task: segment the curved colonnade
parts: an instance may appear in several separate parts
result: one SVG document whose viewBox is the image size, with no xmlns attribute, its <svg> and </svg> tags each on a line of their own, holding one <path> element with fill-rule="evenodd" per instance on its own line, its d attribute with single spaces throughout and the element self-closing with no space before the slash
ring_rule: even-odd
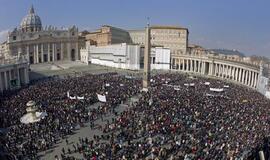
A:
<svg viewBox="0 0 270 160">
<path fill-rule="evenodd" d="M 245 85 L 251 87 L 255 89 L 258 87 L 258 83 L 260 72 L 260 68 L 261 67 L 250 64 L 229 60 L 223 59 L 219 59 L 215 57 L 200 56 L 192 55 L 179 55 L 179 56 L 172 58 L 172 66 L 173 66 L 172 70 L 187 72 L 190 72 L 198 74 L 207 76 L 220 78 L 228 80 Z"/>
</svg>

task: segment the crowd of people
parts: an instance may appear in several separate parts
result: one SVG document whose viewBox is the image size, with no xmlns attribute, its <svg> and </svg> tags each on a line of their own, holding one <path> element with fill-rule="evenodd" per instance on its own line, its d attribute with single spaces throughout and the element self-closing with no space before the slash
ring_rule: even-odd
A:
<svg viewBox="0 0 270 160">
<path fill-rule="evenodd" d="M 84 141 L 79 143 L 79 150 L 73 150 L 83 154 L 86 159 L 177 159 L 197 159 L 201 160 L 208 159 L 254 159 L 258 158 L 258 151 L 264 151 L 265 158 L 269 158 L 269 153 L 270 145 L 269 141 L 270 129 L 270 101 L 252 89 L 220 81 L 203 78 L 199 78 L 170 74 L 154 76 L 151 80 L 151 87 L 148 93 L 143 92 L 141 98 L 128 109 L 102 128 L 104 135 L 94 135 L 94 140 L 90 141 Z M 210 91 L 210 88 L 223 88 L 223 92 L 216 92 Z M 184 85 L 186 84 L 195 84 L 193 85 Z"/>
<path fill-rule="evenodd" d="M 262 149 L 266 157 L 270 157 L 270 101 L 253 89 L 218 80 L 199 77 L 199 78 L 178 74 L 161 74 L 151 77 L 151 86 L 147 92 L 141 92 L 141 80 L 126 77 L 111 73 L 112 74 L 90 75 L 62 80 L 52 80 L 38 83 L 9 96 L 1 97 L 0 124 L 2 128 L 8 128 L 7 138 L 2 142 L 6 151 L 20 157 L 36 158 L 38 152 L 51 148 L 57 141 L 72 133 L 75 125 L 82 125 L 86 122 L 92 122 L 111 112 L 122 102 L 135 95 L 139 95 L 139 99 L 118 115 L 99 128 L 104 133 L 100 135 L 93 135 L 93 138 L 80 138 L 77 143 L 67 150 L 63 149 L 61 155 L 55 155 L 55 159 L 76 159 L 71 154 L 76 153 L 81 153 L 85 159 L 95 160 L 102 159 L 115 159 L 119 160 L 138 159 L 150 159 L 154 160 L 171 159 L 191 159 L 203 160 L 224 159 L 254 159 Z M 19 119 L 25 112 L 25 105 L 30 99 L 42 104 L 40 109 L 48 112 L 48 117 L 40 122 L 28 125 L 20 124 Z M 106 95 L 107 102 L 102 104 L 98 109 L 87 109 L 86 107 L 98 101 L 96 93 Z M 87 97 L 84 101 L 71 100 L 66 97 L 67 90 L 71 94 Z M 211 91 L 211 87 L 217 89 Z"/>
<path fill-rule="evenodd" d="M 77 125 L 83 125 L 83 123 L 95 120 L 101 116 L 104 112 L 108 112 L 112 110 L 120 103 L 139 91 L 139 87 L 141 82 L 135 79 L 128 79 L 115 73 L 108 73 L 110 74 L 88 75 L 65 79 L 50 79 L 45 81 L 41 81 L 22 89 L 15 93 L 5 93 L 0 99 L 0 128 L 9 128 L 6 136 L 2 139 L 1 143 L 5 152 L 15 156 L 19 159 L 37 159 L 38 152 L 46 150 L 53 147 L 58 141 L 68 135 L 72 134 Z M 20 119 L 26 112 L 26 105 L 31 99 L 40 105 L 39 110 L 47 113 L 48 116 L 41 120 L 40 122 L 31 124 L 21 124 Z M 92 108 L 87 108 L 92 104 L 98 102 L 97 94 L 106 95 L 106 103 L 104 103 L 98 109 Z M 67 92 L 69 92 L 70 96 L 77 96 L 84 97 L 84 100 L 71 99 L 67 97 Z"/>
</svg>

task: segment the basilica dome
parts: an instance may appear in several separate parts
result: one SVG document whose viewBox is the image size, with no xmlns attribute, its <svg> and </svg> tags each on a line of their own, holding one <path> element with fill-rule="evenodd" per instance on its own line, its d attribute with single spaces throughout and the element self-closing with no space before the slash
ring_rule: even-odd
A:
<svg viewBox="0 0 270 160">
<path fill-rule="evenodd" d="M 23 32 L 31 32 L 40 31 L 42 27 L 42 25 L 40 17 L 37 15 L 35 13 L 33 6 L 31 6 L 31 7 L 28 14 L 23 18 L 21 22 L 20 27 Z"/>
</svg>

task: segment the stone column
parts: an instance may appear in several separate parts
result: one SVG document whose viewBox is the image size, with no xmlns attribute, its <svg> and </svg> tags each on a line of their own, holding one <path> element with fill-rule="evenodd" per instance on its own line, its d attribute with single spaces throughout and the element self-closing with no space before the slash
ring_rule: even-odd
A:
<svg viewBox="0 0 270 160">
<path fill-rule="evenodd" d="M 197 64 L 198 66 L 198 61 L 196 59 L 195 61 L 195 72 L 198 72 L 198 67 Z"/>
<path fill-rule="evenodd" d="M 236 67 L 232 66 L 232 80 L 235 80 L 235 68 Z"/>
<path fill-rule="evenodd" d="M 244 69 L 240 69 L 242 70 L 241 75 L 242 78 L 241 81 L 242 84 L 246 84 L 244 83 L 245 81 L 244 82 L 245 78 L 244 80 L 245 77 L 245 70 Z"/>
<path fill-rule="evenodd" d="M 247 85 L 248 83 L 248 70 L 245 70 L 245 80 L 244 84 Z"/>
<path fill-rule="evenodd" d="M 211 65 L 211 75 L 214 76 L 214 62 L 212 62 Z"/>
<path fill-rule="evenodd" d="M 194 64 L 192 58 L 191 61 L 191 72 L 194 72 L 194 67 L 193 66 Z"/>
<path fill-rule="evenodd" d="M 30 63 L 30 56 L 29 45 L 27 45 L 26 48 L 27 56 L 26 57 L 28 62 Z"/>
<path fill-rule="evenodd" d="M 236 81 L 239 82 L 240 82 L 240 70 L 237 66 L 236 71 L 236 78 L 237 76 Z"/>
<path fill-rule="evenodd" d="M 208 75 L 212 75 L 211 72 L 211 62 L 209 62 L 208 69 Z M 207 62 L 206 61 L 206 63 L 207 63 Z"/>
<path fill-rule="evenodd" d="M 240 68 L 238 68 L 238 82 L 241 82 L 241 77 L 242 79 L 241 74 L 242 69 Z"/>
<path fill-rule="evenodd" d="M 250 86 L 251 86 L 251 72 L 252 71 L 248 70 L 248 80 L 247 85 Z"/>
<path fill-rule="evenodd" d="M 53 43 L 52 46 L 52 61 L 55 61 L 55 43 Z"/>
<path fill-rule="evenodd" d="M 17 74 L 18 85 L 21 86 L 20 76 L 19 69 L 20 68 L 16 68 Z"/>
<path fill-rule="evenodd" d="M 68 60 L 72 61 L 71 60 L 71 44 L 69 43 L 67 43 L 67 54 Z"/>
<path fill-rule="evenodd" d="M 230 66 L 228 66 L 229 70 L 228 74 L 229 78 L 230 80 L 232 76 L 232 67 Z"/>
<path fill-rule="evenodd" d="M 254 83 L 254 87 L 257 88 L 258 77 L 258 73 L 255 72 Z"/>
<path fill-rule="evenodd" d="M 32 63 L 36 64 L 36 45 L 33 45 L 33 60 L 34 62 Z"/>
<path fill-rule="evenodd" d="M 206 62 L 202 61 L 201 66 L 201 74 L 204 74 L 205 68 L 205 63 Z"/>
<path fill-rule="evenodd" d="M 29 73 L 28 68 L 24 68 L 25 82 L 25 84 L 28 84 L 29 82 Z"/>
<path fill-rule="evenodd" d="M 60 46 L 60 60 L 63 60 L 64 56 L 64 43 L 61 43 Z"/>
<path fill-rule="evenodd" d="M 252 70 L 251 75 L 251 87 L 254 87 L 254 72 Z"/>
<path fill-rule="evenodd" d="M 41 60 L 43 64 L 44 61 L 44 47 L 42 42 L 41 47 Z"/>
<path fill-rule="evenodd" d="M 234 72 L 233 70 L 234 74 L 234 79 L 232 80 L 237 81 L 237 76 L 236 78 L 237 74 L 237 69 L 238 68 L 234 67 Z"/>
<path fill-rule="evenodd" d="M 224 78 L 225 68 L 224 64 L 222 64 L 222 68 L 221 72 L 222 76 L 221 75 L 222 79 Z"/>
<path fill-rule="evenodd" d="M 227 79 L 228 73 L 228 65 L 224 65 L 224 71 L 225 75 L 224 73 L 224 78 Z"/>
<path fill-rule="evenodd" d="M 2 79 L 2 72 L 0 72 L 0 91 L 3 92 L 4 88 L 3 90 L 4 86 L 3 88 L 3 83 L 4 83 Z"/>
<path fill-rule="evenodd" d="M 185 59 L 182 59 L 183 65 L 183 71 L 186 71 L 186 63 Z"/>
<path fill-rule="evenodd" d="M 189 72 L 190 71 L 189 60 L 188 58 L 187 60 L 187 71 Z"/>
<path fill-rule="evenodd" d="M 178 70 L 182 70 L 181 69 L 180 66 L 181 68 L 181 63 L 180 58 L 177 58 L 178 62 Z"/>
<path fill-rule="evenodd" d="M 180 57 L 179 60 L 179 70 L 182 71 L 183 67 L 182 63 L 182 59 Z"/>
<path fill-rule="evenodd" d="M 4 75 L 5 83 L 5 90 L 8 90 L 9 86 L 8 82 L 7 71 L 4 71 Z"/>
<path fill-rule="evenodd" d="M 76 49 L 75 54 L 76 54 L 75 58 L 77 58 L 74 60 L 79 60 L 79 56 L 80 58 L 79 53 L 79 46 L 77 42 L 76 45 Z"/>
<path fill-rule="evenodd" d="M 36 59 L 37 63 L 40 63 L 39 60 L 39 45 L 37 43 L 36 48 L 37 52 L 36 50 L 37 54 L 37 58 L 36 56 L 37 60 Z"/>
<path fill-rule="evenodd" d="M 214 76 L 217 76 L 218 71 L 217 73 L 218 69 L 218 66 L 216 62 L 215 64 L 214 72 Z"/>
<path fill-rule="evenodd" d="M 48 45 L 48 53 L 47 51 L 48 62 L 50 62 L 51 61 L 50 56 L 51 58 L 50 47 L 50 43 L 46 44 Z"/>
<path fill-rule="evenodd" d="M 11 82 L 12 78 L 11 70 L 8 71 L 9 75 L 9 82 L 8 82 L 10 86 L 10 80 Z"/>
<path fill-rule="evenodd" d="M 225 78 L 228 79 L 229 73 L 229 66 L 227 64 L 225 67 L 225 72 L 226 70 L 225 74 Z"/>
</svg>

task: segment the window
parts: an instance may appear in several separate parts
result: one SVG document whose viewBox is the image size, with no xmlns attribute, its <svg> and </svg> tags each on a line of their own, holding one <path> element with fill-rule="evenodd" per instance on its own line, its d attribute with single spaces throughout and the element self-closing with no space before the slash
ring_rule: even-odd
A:
<svg viewBox="0 0 270 160">
<path fill-rule="evenodd" d="M 13 36 L 13 40 L 16 40 L 16 36 Z"/>
<path fill-rule="evenodd" d="M 181 34 L 181 33 L 179 31 L 178 36 L 179 38 Z"/>
</svg>

